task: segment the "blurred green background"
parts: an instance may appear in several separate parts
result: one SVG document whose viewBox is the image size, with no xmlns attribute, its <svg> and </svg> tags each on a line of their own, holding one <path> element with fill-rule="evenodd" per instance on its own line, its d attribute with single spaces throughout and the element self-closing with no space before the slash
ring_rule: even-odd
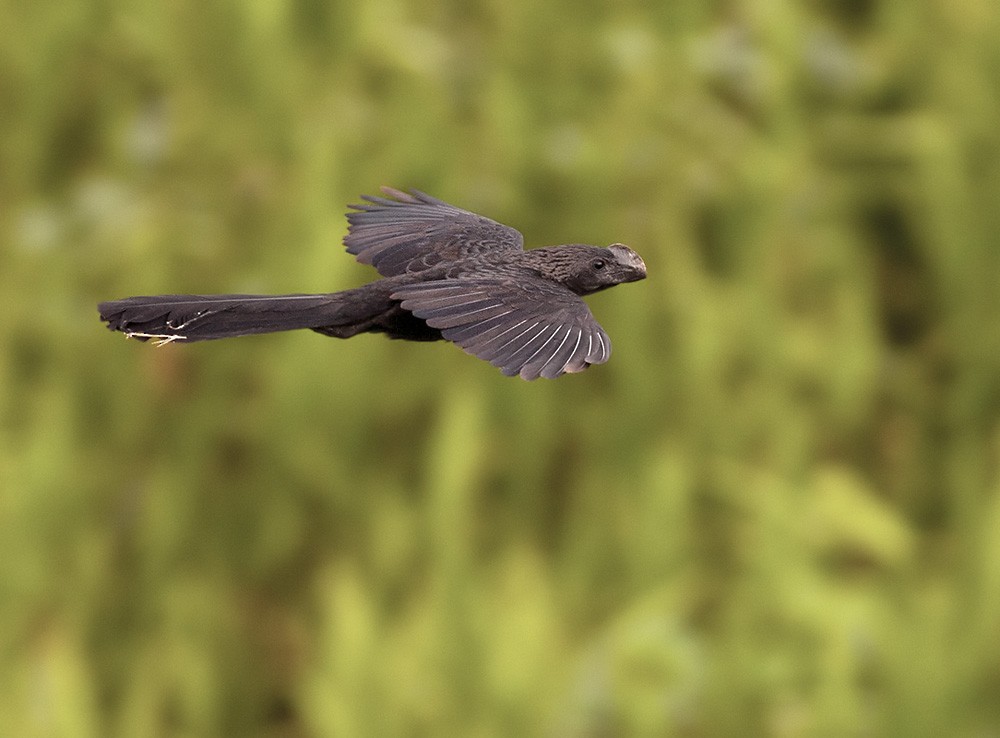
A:
<svg viewBox="0 0 1000 738">
<path fill-rule="evenodd" d="M 761 736 L 998 735 L 1000 711 L 1000 6 L 990 0 L 738 2 L 319 0 L 7 2 L 0 4 L 0 728 L 2 736 Z M 417 188 L 522 229 L 529 245 L 626 242 L 646 257 L 650 278 L 588 300 L 616 346 L 611 363 L 552 382 L 512 380 L 448 344 L 407 344 L 369 335 L 343 342 L 304 332 L 158 349 L 109 334 L 97 319 L 98 300 L 161 292 L 319 292 L 356 286 L 375 276 L 342 252 L 345 205 L 382 184 Z"/>
</svg>

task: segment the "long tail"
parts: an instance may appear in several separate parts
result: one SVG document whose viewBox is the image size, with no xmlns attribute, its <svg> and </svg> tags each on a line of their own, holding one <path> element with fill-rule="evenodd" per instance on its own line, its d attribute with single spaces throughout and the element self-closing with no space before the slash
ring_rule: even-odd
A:
<svg viewBox="0 0 1000 738">
<path fill-rule="evenodd" d="M 372 318 L 386 308 L 355 290 L 340 293 L 267 296 L 261 295 L 178 295 L 140 296 L 100 303 L 98 307 L 101 318 L 110 328 L 143 341 L 153 339 L 160 343 L 200 341 L 296 329 L 335 328 L 325 331 L 332 335 L 352 335 L 370 326 Z"/>
</svg>

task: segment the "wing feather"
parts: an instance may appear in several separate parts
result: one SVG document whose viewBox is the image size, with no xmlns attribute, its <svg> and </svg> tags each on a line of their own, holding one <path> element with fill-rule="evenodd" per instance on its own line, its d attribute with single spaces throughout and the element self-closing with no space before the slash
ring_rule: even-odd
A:
<svg viewBox="0 0 1000 738">
<path fill-rule="evenodd" d="M 581 335 L 580 330 L 571 326 L 564 333 L 560 331 L 560 340 L 549 353 L 540 357 L 531 368 L 535 375 L 550 378 L 565 370 L 569 358 L 572 354 Z M 576 331 L 576 340 L 571 340 Z"/>
<path fill-rule="evenodd" d="M 581 298 L 560 285 L 526 275 L 523 279 L 481 277 L 417 283 L 400 287 L 392 295 L 404 309 L 425 320 L 429 326 L 440 329 L 444 338 L 457 344 L 469 353 L 489 362 L 509 376 L 519 374 L 523 379 L 554 378 L 564 373 L 581 371 L 591 364 L 602 363 L 610 356 L 610 341 Z"/>
<path fill-rule="evenodd" d="M 347 215 L 349 229 L 344 241 L 347 251 L 356 256 L 359 262 L 372 265 L 385 277 L 422 271 L 437 265 L 469 258 L 485 253 L 501 251 L 518 251 L 523 249 L 523 237 L 517 230 L 480 215 L 456 207 L 419 191 L 404 192 L 383 186 L 382 191 L 387 197 L 363 196 L 364 203 L 349 206 L 353 209 Z"/>
<path fill-rule="evenodd" d="M 519 372 L 523 379 L 537 379 L 541 374 L 541 368 L 547 360 L 545 357 L 554 355 L 551 345 L 556 342 L 556 352 L 562 346 L 572 329 L 565 329 L 563 323 L 553 327 L 544 343 L 540 346 L 529 356 L 525 360 Z M 551 354 L 543 354 L 547 349 Z"/>
</svg>

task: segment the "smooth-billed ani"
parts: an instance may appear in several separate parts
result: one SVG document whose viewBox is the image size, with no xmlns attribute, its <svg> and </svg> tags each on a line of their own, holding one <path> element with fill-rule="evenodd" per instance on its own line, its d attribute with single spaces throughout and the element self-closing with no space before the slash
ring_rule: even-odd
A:
<svg viewBox="0 0 1000 738">
<path fill-rule="evenodd" d="M 365 332 L 379 332 L 395 338 L 424 341 L 446 339 L 500 368 L 506 376 L 520 375 L 523 379 L 552 378 L 608 361 L 611 342 L 580 297 L 615 285 L 645 279 L 646 266 L 636 251 L 617 243 L 604 248 L 575 244 L 524 250 L 521 232 L 416 191 L 409 193 L 382 187 L 383 197 L 363 196 L 365 204 L 351 205 L 345 247 L 362 263 L 373 265 L 383 278 L 357 288 L 328 294 L 260 295 L 180 295 L 138 296 L 99 304 L 99 313 L 110 329 L 141 340 L 155 339 L 160 343 L 198 341 L 304 328 L 343 339 Z"/>
</svg>

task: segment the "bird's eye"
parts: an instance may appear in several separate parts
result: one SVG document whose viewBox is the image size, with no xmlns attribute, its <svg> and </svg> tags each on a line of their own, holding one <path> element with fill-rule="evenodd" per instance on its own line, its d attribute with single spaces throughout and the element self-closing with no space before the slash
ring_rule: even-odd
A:
<svg viewBox="0 0 1000 738">
<path fill-rule="evenodd" d="M 598 259 L 592 263 L 592 268 L 595 270 L 600 270 L 604 268 L 605 264 L 604 260 Z"/>
</svg>

